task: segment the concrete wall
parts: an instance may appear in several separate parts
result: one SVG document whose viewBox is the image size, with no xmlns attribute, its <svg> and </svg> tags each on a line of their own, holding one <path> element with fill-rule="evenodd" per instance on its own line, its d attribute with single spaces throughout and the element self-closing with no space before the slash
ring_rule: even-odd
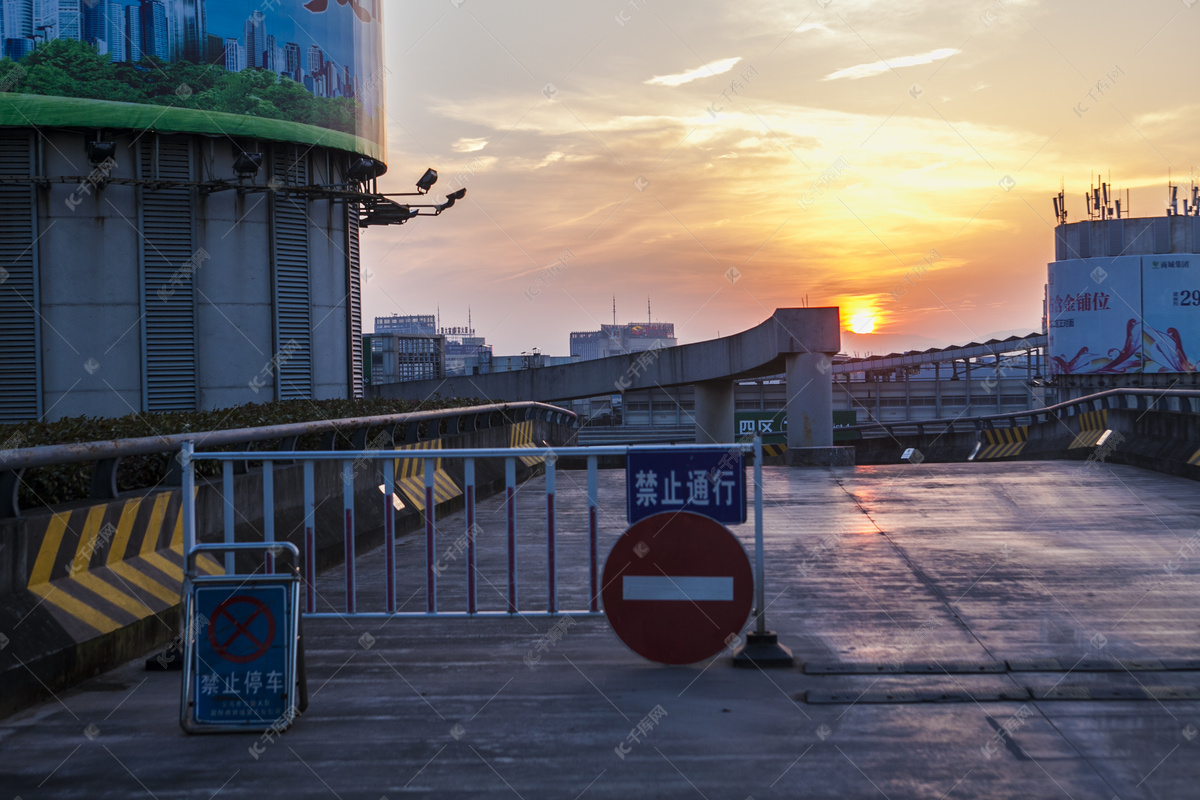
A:
<svg viewBox="0 0 1200 800">
<path fill-rule="evenodd" d="M 95 174 L 84 147 L 95 132 L 48 130 L 33 138 L 31 174 L 51 178 L 51 184 L 36 189 L 34 237 L 27 243 L 35 254 L 38 273 L 41 378 L 38 390 L 46 419 L 80 415 L 119 416 L 150 409 L 144 390 L 147 305 L 166 301 L 143 289 L 140 255 L 149 246 L 138 210 L 155 198 L 147 189 L 112 182 L 140 178 L 140 151 L 159 141 L 184 142 L 189 147 L 192 181 L 234 180 L 235 144 L 228 138 L 146 133 L 114 135 L 116 164 L 103 188 L 80 178 Z M 179 227 L 180 239 L 190 239 L 189 253 L 204 251 L 193 277 L 184 272 L 183 283 L 196 289 L 194 301 L 180 293 L 170 303 L 194 302 L 196 407 L 208 409 L 276 399 L 274 359 L 282 343 L 276 340 L 272 249 L 272 201 L 270 193 L 204 192 L 191 190 L 192 221 Z M 351 395 L 347 227 L 345 202 L 325 200 L 307 202 L 313 398 L 339 398 Z M 309 181 L 324 184 L 340 182 L 346 154 L 319 148 L 300 148 L 309 165 Z M 263 169 L 254 182 L 261 188 L 272 178 L 270 153 L 278 144 L 238 139 L 238 147 L 265 154 Z M 249 383 L 256 377 L 263 386 L 256 393 Z M 23 131 L 8 131 L 5 136 L 23 136 Z"/>
</svg>

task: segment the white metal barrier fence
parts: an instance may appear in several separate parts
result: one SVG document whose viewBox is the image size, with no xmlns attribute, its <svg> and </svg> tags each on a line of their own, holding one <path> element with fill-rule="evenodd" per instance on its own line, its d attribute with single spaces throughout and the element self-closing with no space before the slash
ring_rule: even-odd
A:
<svg viewBox="0 0 1200 800">
<path fill-rule="evenodd" d="M 621 456 L 637 450 L 663 450 L 660 446 L 605 446 L 549 448 L 505 448 L 284 452 L 265 459 L 263 452 L 226 452 L 196 453 L 190 441 L 182 446 L 184 551 L 189 557 L 196 549 L 195 461 L 222 462 L 224 544 L 235 544 L 234 462 L 263 462 L 263 543 L 275 543 L 274 461 L 302 464 L 304 524 L 302 554 L 305 618 L 474 617 L 600 615 L 598 532 L 598 459 L 602 456 Z M 583 457 L 587 465 L 587 522 L 589 603 L 585 609 L 560 609 L 557 578 L 556 459 L 566 457 Z M 507 574 L 507 610 L 479 610 L 477 597 L 476 460 L 503 459 L 505 467 Z M 418 459 L 424 461 L 425 611 L 402 611 L 396 605 L 395 465 L 397 459 Z M 446 610 L 438 607 L 438 586 L 435 472 L 439 459 L 463 459 L 466 545 L 466 609 Z M 516 490 L 517 458 L 545 459 L 546 557 L 545 608 L 522 608 L 519 603 L 518 587 Z M 345 570 L 345 612 L 321 612 L 316 609 L 316 507 L 314 465 L 320 461 L 340 462 L 343 475 L 342 509 Z M 354 481 L 355 465 L 382 460 L 383 484 L 379 515 L 384 534 L 385 586 L 383 610 L 359 610 L 356 566 Z M 671 451 L 726 449 L 732 453 L 754 452 L 755 601 L 758 631 L 764 630 L 763 548 L 762 537 L 762 450 L 760 437 L 753 442 L 724 445 L 674 445 Z M 234 552 L 225 553 L 225 572 L 234 573 Z M 267 574 L 276 570 L 269 551 L 265 561 Z"/>
</svg>

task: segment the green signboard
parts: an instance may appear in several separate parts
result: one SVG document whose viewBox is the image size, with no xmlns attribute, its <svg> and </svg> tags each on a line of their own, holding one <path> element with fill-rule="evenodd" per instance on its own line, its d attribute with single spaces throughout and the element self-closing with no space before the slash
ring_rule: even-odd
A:
<svg viewBox="0 0 1200 800">
<path fill-rule="evenodd" d="M 781 409 L 752 411 L 740 410 L 735 412 L 735 432 L 738 437 L 760 433 L 765 444 L 786 444 L 787 420 L 786 411 Z M 847 411 L 833 411 L 833 441 L 851 441 L 858 438 L 858 432 L 844 429 L 857 424 L 857 412 L 853 410 Z"/>
</svg>

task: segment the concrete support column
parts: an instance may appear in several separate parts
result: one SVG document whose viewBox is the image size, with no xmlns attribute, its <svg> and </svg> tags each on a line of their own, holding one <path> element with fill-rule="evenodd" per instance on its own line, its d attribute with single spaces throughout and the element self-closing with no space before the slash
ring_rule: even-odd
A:
<svg viewBox="0 0 1200 800">
<path fill-rule="evenodd" d="M 716 380 L 696 383 L 694 389 L 694 404 L 695 438 L 697 444 L 720 443 L 730 443 L 735 440 L 734 427 L 734 382 L 730 380 Z"/>
<path fill-rule="evenodd" d="M 788 429 L 787 442 L 789 449 L 805 447 L 829 447 L 833 446 L 831 356 L 819 353 L 786 354 L 787 408 Z"/>
</svg>

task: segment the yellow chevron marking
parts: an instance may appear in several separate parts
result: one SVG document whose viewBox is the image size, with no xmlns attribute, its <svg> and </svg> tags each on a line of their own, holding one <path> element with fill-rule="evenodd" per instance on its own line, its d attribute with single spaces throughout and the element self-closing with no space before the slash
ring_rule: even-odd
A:
<svg viewBox="0 0 1200 800">
<path fill-rule="evenodd" d="M 95 551 L 102 523 L 108 505 L 98 505 L 90 508 L 80 535 L 75 555 L 71 565 L 74 569 L 85 570 L 89 568 L 91 558 Z"/>
<path fill-rule="evenodd" d="M 74 598 L 62 591 L 58 591 L 52 584 L 43 583 L 29 586 L 30 590 L 42 597 L 46 602 L 57 607 L 78 620 L 97 630 L 101 635 L 110 632 L 124 626 L 90 606 Z"/>
<path fill-rule="evenodd" d="M 538 446 L 533 437 L 533 421 L 525 421 L 514 425 L 510 432 L 510 447 L 515 449 L 530 448 Z M 545 458 L 534 456 L 519 456 L 520 461 L 528 467 L 544 462 Z"/>
<path fill-rule="evenodd" d="M 44 539 L 29 580 L 28 588 L 47 602 L 102 633 L 107 633 L 122 626 L 100 612 L 61 591 L 57 591 L 49 581 L 71 512 L 57 512 L 52 517 L 48 524 Z"/>
<path fill-rule="evenodd" d="M 171 498 L 171 492 L 165 492 L 155 497 L 155 503 L 148 521 L 140 555 L 145 561 L 176 581 L 183 583 L 183 572 L 181 563 L 174 563 L 157 552 L 168 504 Z"/>
<path fill-rule="evenodd" d="M 975 460 L 980 460 L 1009 457 L 1019 455 L 1028 442 L 1028 426 L 1023 426 L 1015 428 L 1003 428 L 983 431 L 984 438 L 987 443 Z"/>
<path fill-rule="evenodd" d="M 169 588 L 139 571 L 123 559 L 137 514 L 141 506 L 142 498 L 129 500 L 124 506 L 110 550 L 106 566 L 116 574 L 167 604 L 174 605 L 180 601 L 180 591 Z"/>
<path fill-rule="evenodd" d="M 30 589 L 37 585 L 48 583 L 71 512 L 59 512 L 54 514 L 48 524 L 42 544 L 28 583 Z"/>
<path fill-rule="evenodd" d="M 1187 463 L 1190 465 L 1195 465 L 1200 466 L 1200 448 L 1190 458 Z"/>
<path fill-rule="evenodd" d="M 1084 412 L 1079 415 L 1079 424 L 1080 430 L 1067 449 L 1075 449 L 1093 447 L 1103 435 L 1107 429 L 1107 409 Z"/>
<path fill-rule="evenodd" d="M 157 495 L 147 523 L 141 549 L 140 555 L 145 556 L 152 554 L 157 550 L 159 537 L 170 498 L 170 492 L 164 492 Z"/>
<path fill-rule="evenodd" d="M 92 592 L 108 602 L 139 619 L 153 612 L 148 606 L 88 571 L 90 559 L 96 547 L 96 543 L 107 508 L 107 504 L 92 506 L 88 511 L 71 568 L 70 579 L 80 586 Z"/>
<path fill-rule="evenodd" d="M 425 511 L 425 489 L 424 468 L 425 458 L 405 458 L 395 460 L 396 487 L 414 506 L 419 511 Z M 435 505 L 462 494 L 461 490 L 443 467 L 441 458 L 434 459 L 434 495 Z M 441 439 L 401 446 L 400 451 L 441 449 L 442 445 Z"/>
</svg>

